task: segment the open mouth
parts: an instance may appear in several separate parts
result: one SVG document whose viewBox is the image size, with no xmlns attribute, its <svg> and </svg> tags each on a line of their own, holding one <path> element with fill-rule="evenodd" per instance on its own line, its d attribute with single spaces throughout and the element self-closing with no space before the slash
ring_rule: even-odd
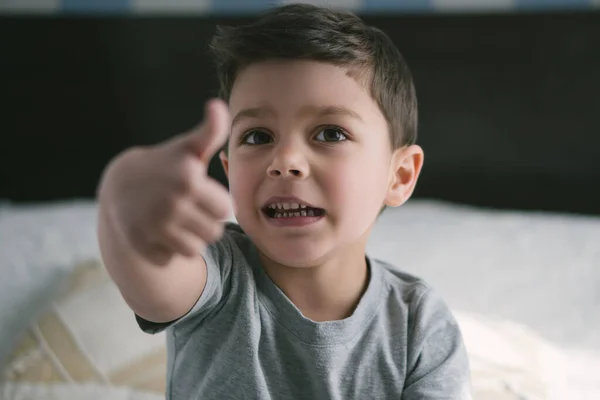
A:
<svg viewBox="0 0 600 400">
<path fill-rule="evenodd" d="M 272 203 L 262 208 L 263 213 L 269 218 L 275 219 L 290 218 L 320 217 L 325 215 L 325 210 L 321 208 L 311 207 L 303 204 L 293 203 Z"/>
</svg>

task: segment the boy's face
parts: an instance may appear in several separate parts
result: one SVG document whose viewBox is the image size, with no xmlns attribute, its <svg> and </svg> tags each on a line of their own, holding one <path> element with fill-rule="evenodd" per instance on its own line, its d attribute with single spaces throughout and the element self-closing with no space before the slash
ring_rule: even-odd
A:
<svg viewBox="0 0 600 400">
<path fill-rule="evenodd" d="M 336 254 L 347 254 L 348 250 L 361 246 L 363 251 L 371 227 L 384 204 L 395 206 L 405 201 L 412 191 L 413 181 L 406 187 L 407 176 L 399 172 L 399 165 L 414 163 L 417 176 L 422 162 L 407 161 L 402 149 L 395 152 L 391 148 L 387 121 L 365 87 L 347 74 L 347 69 L 326 63 L 293 60 L 289 61 L 270 61 L 253 64 L 241 71 L 234 84 L 230 98 L 230 108 L 233 119 L 228 155 L 220 154 L 227 174 L 239 224 L 263 253 L 273 261 L 293 267 L 309 267 L 325 261 Z"/>
</svg>

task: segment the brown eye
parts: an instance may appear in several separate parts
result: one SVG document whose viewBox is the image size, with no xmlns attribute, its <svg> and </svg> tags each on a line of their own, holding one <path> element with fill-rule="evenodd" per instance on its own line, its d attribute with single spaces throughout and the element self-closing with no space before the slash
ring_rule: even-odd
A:
<svg viewBox="0 0 600 400">
<path fill-rule="evenodd" d="M 244 144 L 257 145 L 269 143 L 273 141 L 271 135 L 265 131 L 259 130 L 252 130 L 246 134 L 243 138 L 242 143 Z"/>
<path fill-rule="evenodd" d="M 348 139 L 347 135 L 345 133 L 342 128 L 336 127 L 328 127 L 321 129 L 315 138 L 316 140 L 326 142 L 335 142 L 344 141 Z"/>
</svg>

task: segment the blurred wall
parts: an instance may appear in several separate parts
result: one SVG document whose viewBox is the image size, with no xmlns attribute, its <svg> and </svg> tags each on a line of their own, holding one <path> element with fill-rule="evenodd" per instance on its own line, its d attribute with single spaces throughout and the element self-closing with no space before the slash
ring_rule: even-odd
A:
<svg viewBox="0 0 600 400">
<path fill-rule="evenodd" d="M 506 208 L 557 210 L 600 214 L 600 11 L 530 11 L 519 13 L 420 13 L 389 15 L 365 12 L 366 21 L 388 32 L 408 60 L 415 76 L 420 105 L 420 143 L 426 151 L 426 164 L 415 196 Z M 37 201 L 93 196 L 102 168 L 118 151 L 135 144 L 154 143 L 191 127 L 201 119 L 203 101 L 216 93 L 216 79 L 205 48 L 216 25 L 246 22 L 250 15 L 205 14 L 132 16 L 120 15 L 31 15 L 28 11 L 0 16 L 0 74 L 3 78 L 0 105 L 4 123 L 0 130 L 0 197 L 16 201 Z M 214 162 L 210 173 L 223 180 L 219 166 Z"/>
<path fill-rule="evenodd" d="M 2 0 L 0 4 L 0 12 L 9 13 L 57 13 L 76 14 L 103 13 L 124 15 L 129 14 L 179 14 L 183 13 L 240 14 L 254 13 L 265 9 L 275 4 L 282 4 L 294 2 L 310 3 L 343 8 L 362 13 L 437 13 L 460 12 L 511 12 L 585 10 L 600 8 L 600 0 Z"/>
</svg>

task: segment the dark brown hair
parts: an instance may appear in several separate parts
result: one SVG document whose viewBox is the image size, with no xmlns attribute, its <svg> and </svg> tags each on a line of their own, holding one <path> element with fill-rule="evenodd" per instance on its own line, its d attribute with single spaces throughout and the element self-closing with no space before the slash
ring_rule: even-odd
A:
<svg viewBox="0 0 600 400">
<path fill-rule="evenodd" d="M 418 111 L 416 94 L 411 73 L 405 60 L 390 38 L 379 29 L 367 25 L 354 14 L 306 4 L 293 4 L 272 8 L 252 24 L 233 27 L 218 27 L 210 45 L 216 64 L 220 87 L 220 96 L 228 102 L 234 82 L 239 71 L 253 63 L 275 59 L 295 59 L 321 61 L 348 68 L 349 74 L 366 84 L 388 122 L 391 142 L 394 149 L 415 143 L 417 137 Z"/>
</svg>

